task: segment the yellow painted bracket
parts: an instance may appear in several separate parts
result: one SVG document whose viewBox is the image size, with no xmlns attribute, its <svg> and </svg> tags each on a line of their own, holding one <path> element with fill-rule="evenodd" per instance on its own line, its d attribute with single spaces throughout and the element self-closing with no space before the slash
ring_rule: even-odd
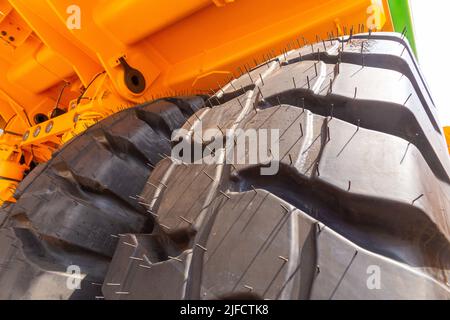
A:
<svg viewBox="0 0 450 320">
<path fill-rule="evenodd" d="M 444 132 L 448 148 L 449 153 L 450 155 L 450 126 L 446 127 L 444 127 Z"/>
</svg>

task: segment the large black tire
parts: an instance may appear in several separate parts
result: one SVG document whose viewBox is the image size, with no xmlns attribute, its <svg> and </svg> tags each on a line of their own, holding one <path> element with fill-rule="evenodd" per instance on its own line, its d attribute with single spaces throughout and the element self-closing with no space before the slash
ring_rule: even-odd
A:
<svg viewBox="0 0 450 320">
<path fill-rule="evenodd" d="M 205 100 L 201 97 L 194 96 L 159 100 L 134 107 L 110 116 L 87 130 L 79 136 L 73 139 L 57 152 L 50 161 L 35 168 L 20 185 L 15 195 L 17 203 L 4 205 L 0 213 L 0 299 L 93 299 L 101 296 L 101 286 L 120 234 L 124 233 L 149 232 L 153 231 L 153 221 L 139 203 L 139 196 L 154 166 L 171 152 L 171 132 L 183 125 L 187 118 L 204 106 Z M 81 289 L 75 289 L 73 271 L 68 266 L 78 266 L 82 278 Z"/>
<path fill-rule="evenodd" d="M 103 295 L 109 299 L 206 299 L 229 298 L 300 299 L 450 299 L 449 279 L 450 275 L 450 163 L 434 105 L 410 48 L 401 35 L 385 33 L 355 35 L 352 39 L 328 41 L 289 52 L 235 80 L 210 100 L 216 107 L 201 110 L 184 126 L 187 130 L 195 127 L 229 129 L 280 129 L 280 170 L 274 176 L 261 176 L 260 169 L 265 165 L 180 164 L 172 158 L 162 160 L 151 175 L 140 196 L 143 205 L 154 218 L 153 233 L 122 234 L 103 286 Z M 191 134 L 173 138 L 190 141 Z M 204 145 L 211 141 L 204 136 Z"/>
</svg>

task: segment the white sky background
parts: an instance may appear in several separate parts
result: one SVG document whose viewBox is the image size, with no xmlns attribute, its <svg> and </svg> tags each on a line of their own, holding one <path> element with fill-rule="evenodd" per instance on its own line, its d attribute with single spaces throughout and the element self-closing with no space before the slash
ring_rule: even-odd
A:
<svg viewBox="0 0 450 320">
<path fill-rule="evenodd" d="M 450 126 L 450 62 L 448 58 L 450 54 L 450 38 L 448 35 L 448 27 L 450 23 L 450 0 L 410 0 L 410 4 L 420 67 L 424 75 L 429 87 L 440 116 L 440 122 L 442 126 Z"/>
</svg>

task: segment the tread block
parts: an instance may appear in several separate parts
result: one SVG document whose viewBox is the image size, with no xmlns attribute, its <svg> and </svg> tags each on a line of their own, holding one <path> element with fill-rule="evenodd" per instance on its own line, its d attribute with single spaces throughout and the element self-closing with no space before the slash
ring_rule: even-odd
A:
<svg viewBox="0 0 450 320">
<path fill-rule="evenodd" d="M 414 115 L 410 110 L 397 104 L 385 103 L 373 100 L 361 100 L 339 96 L 333 94 L 324 97 L 312 94 L 307 91 L 300 89 L 296 89 L 283 92 L 274 96 L 267 97 L 264 104 L 260 102 L 260 107 L 267 108 L 271 106 L 275 106 L 281 103 L 309 110 L 315 114 L 333 117 L 362 127 L 368 129 L 374 130 L 397 136 L 404 139 L 418 147 L 435 175 L 440 179 L 446 182 L 450 182 L 449 163 L 448 156 L 443 153 L 442 140 L 438 135 L 434 134 L 429 135 L 424 132 Z M 385 116 L 389 113 L 389 117 Z"/>
<path fill-rule="evenodd" d="M 34 190 L 30 190 L 22 196 L 21 201 L 14 206 L 13 215 L 25 213 L 36 229 L 40 232 L 101 254 L 112 256 L 117 241 L 113 236 L 125 231 L 142 231 L 146 225 L 146 217 L 137 213 L 127 206 L 115 201 L 111 201 L 110 197 L 104 197 L 85 193 L 73 187 L 64 187 L 50 178 L 45 183 L 45 189 L 38 188 Z"/>
<path fill-rule="evenodd" d="M 200 96 L 180 96 L 172 98 L 167 98 L 166 100 L 175 104 L 179 107 L 181 111 L 185 116 L 187 118 L 188 118 L 196 112 L 206 107 L 204 98 Z"/>
<path fill-rule="evenodd" d="M 170 138 L 171 132 L 176 129 L 181 127 L 185 122 L 186 118 L 183 114 L 178 106 L 170 102 L 162 100 L 159 100 L 140 107 L 136 109 L 137 114 L 140 119 L 146 122 L 155 130 L 166 136 L 166 138 Z"/>
<path fill-rule="evenodd" d="M 109 148 L 105 148 L 103 144 L 95 140 L 88 148 L 96 152 L 81 152 L 74 157 L 69 158 L 63 153 L 59 159 L 54 161 L 54 170 L 58 172 L 58 166 L 61 160 L 61 166 L 63 170 L 67 168 L 78 181 L 83 185 L 91 189 L 100 192 L 108 192 L 112 193 L 122 200 L 131 204 L 133 201 L 131 197 L 135 197 L 142 189 L 149 174 L 149 168 L 144 163 L 135 161 L 132 157 L 120 157 L 116 152 L 112 153 Z M 102 139 L 106 139 L 102 135 Z"/>
<path fill-rule="evenodd" d="M 276 152 L 272 145 L 278 145 L 278 153 L 281 164 L 293 165 L 299 173 L 306 176 L 310 176 L 314 174 L 316 162 L 319 160 L 324 138 L 323 134 L 324 118 L 313 114 L 309 111 L 287 105 L 278 105 L 271 108 L 259 110 L 257 114 L 253 114 L 245 119 L 241 128 L 245 131 L 253 129 L 267 129 L 270 136 L 270 130 L 278 130 L 280 136 L 275 141 L 267 140 L 271 145 L 264 145 L 263 140 L 258 138 L 258 146 L 245 145 L 245 158 L 238 158 L 239 152 L 237 145 L 234 147 L 235 163 L 235 167 L 240 170 L 248 166 L 250 157 L 249 152 L 259 152 L 258 147 L 265 149 L 262 153 L 268 155 L 262 159 L 258 154 L 258 163 L 250 163 L 250 165 L 266 163 L 270 160 L 270 153 Z M 239 140 L 240 136 L 235 139 Z"/>
<path fill-rule="evenodd" d="M 161 239 L 156 236 L 144 234 L 138 235 L 131 235 L 125 234 L 121 236 L 109 270 L 102 288 L 105 298 L 110 300 L 147 299 L 183 299 L 186 284 L 185 277 L 186 267 L 191 255 L 190 251 L 178 254 L 173 250 L 162 249 Z"/>
<path fill-rule="evenodd" d="M 166 172 L 169 173 L 167 180 L 157 178 L 152 175 L 148 182 L 148 186 L 141 195 L 147 202 L 151 204 L 154 197 L 162 191 L 158 205 L 150 205 L 151 211 L 156 214 L 156 221 L 163 228 L 165 232 L 170 234 L 195 226 L 200 213 L 204 207 L 208 205 L 206 201 L 208 194 L 212 186 L 215 175 L 216 166 L 196 165 L 190 165 L 186 166 L 173 164 L 172 168 L 168 168 Z"/>
<path fill-rule="evenodd" d="M 326 300 L 332 299 L 336 300 L 349 299 L 375 299 L 386 300 L 409 299 L 437 299 L 448 300 L 450 296 L 450 291 L 437 281 L 417 273 L 415 269 L 381 257 L 352 244 L 328 228 L 324 228 L 317 237 L 317 261 L 319 268 L 315 278 L 311 292 L 311 299 Z"/>
<path fill-rule="evenodd" d="M 110 143 L 114 144 L 113 148 L 117 150 L 124 156 L 133 156 L 142 157 L 141 162 L 155 164 L 161 160 L 161 154 L 170 154 L 170 145 L 165 135 L 163 138 L 149 126 L 144 122 L 131 113 L 127 121 L 122 121 L 110 127 L 105 133 Z M 160 155 L 153 151 L 158 150 Z"/>
<path fill-rule="evenodd" d="M 0 299 L 93 299 L 101 294 L 99 283 L 102 278 L 101 274 L 105 272 L 107 265 L 106 261 L 100 257 L 90 256 L 79 257 L 79 252 L 73 249 L 66 255 L 62 254 L 62 246 L 56 242 L 49 242 L 41 239 L 28 229 L 12 228 L 1 228 L 0 233 L 0 276 L 0 285 L 2 289 L 0 293 Z M 67 283 L 71 281 L 66 270 L 72 264 L 72 259 L 76 259 L 80 270 L 82 279 L 79 289 L 68 288 Z"/>
<path fill-rule="evenodd" d="M 307 60 L 300 63 L 287 65 L 282 67 L 278 67 L 274 72 L 267 77 L 264 84 L 259 87 L 263 97 L 265 98 L 290 89 L 299 89 L 301 88 L 311 90 L 316 93 L 322 93 L 326 95 L 330 79 L 334 79 L 334 66 L 319 61 Z"/>
<path fill-rule="evenodd" d="M 308 297 L 310 286 L 308 279 L 315 270 L 314 254 L 315 250 L 310 234 L 314 228 L 313 224 L 298 224 L 297 215 L 288 204 L 277 201 L 275 197 L 262 190 L 258 190 L 239 194 L 230 194 L 230 198 L 215 212 L 216 216 L 207 241 L 203 246 L 207 250 L 202 254 L 203 248 L 195 247 L 195 254 L 203 255 L 202 279 L 200 297 L 204 299 L 214 299 L 226 297 L 231 294 L 235 295 L 251 293 L 263 299 L 295 299 Z M 305 268 L 291 278 L 290 283 L 286 284 L 286 280 L 297 267 L 300 257 L 304 257 L 302 263 Z"/>
</svg>

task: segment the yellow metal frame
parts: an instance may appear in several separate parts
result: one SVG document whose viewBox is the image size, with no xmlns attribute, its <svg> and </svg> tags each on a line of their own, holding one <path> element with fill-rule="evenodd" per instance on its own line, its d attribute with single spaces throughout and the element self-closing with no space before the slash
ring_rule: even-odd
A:
<svg viewBox="0 0 450 320">
<path fill-rule="evenodd" d="M 449 154 L 450 154 L 450 126 L 446 127 L 444 127 L 444 134 L 447 142 Z"/>
<path fill-rule="evenodd" d="M 14 201 L 12 195 L 18 183 L 34 163 L 46 162 L 58 147 L 102 118 L 135 104 L 164 96 L 190 94 L 209 94 L 249 67 L 269 59 L 287 49 L 336 35 L 365 24 L 371 13 L 381 13 L 377 30 L 392 30 L 391 21 L 384 15 L 388 12 L 386 0 L 370 0 L 171 0 L 0 0 L 0 119 L 4 132 L 0 138 L 0 201 Z M 139 78 L 129 78 L 143 86 L 141 91 L 132 90 L 125 80 L 130 68 L 139 72 L 145 80 L 145 86 Z M 53 118 L 49 117 L 56 107 L 65 113 Z"/>
</svg>

